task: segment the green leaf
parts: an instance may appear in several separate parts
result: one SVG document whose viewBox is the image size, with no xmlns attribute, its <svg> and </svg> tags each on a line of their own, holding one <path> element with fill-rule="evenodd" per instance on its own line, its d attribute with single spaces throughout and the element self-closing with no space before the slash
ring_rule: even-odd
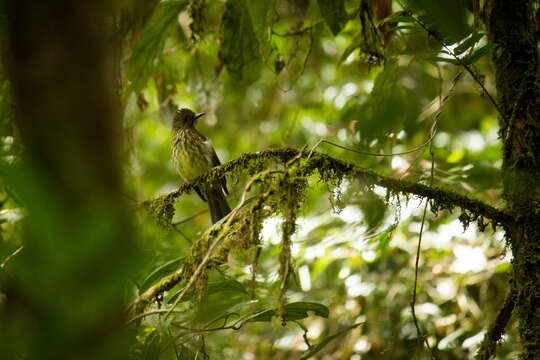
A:
<svg viewBox="0 0 540 360">
<path fill-rule="evenodd" d="M 338 62 L 338 64 L 342 64 L 349 56 L 352 53 L 357 49 L 360 47 L 359 41 L 358 43 L 356 38 L 355 40 L 354 38 L 353 43 L 352 43 L 347 47 L 341 56 Z"/>
<path fill-rule="evenodd" d="M 286 321 L 291 321 L 298 320 L 306 318 L 311 315 L 307 312 L 312 312 L 316 315 L 321 317 L 328 318 L 329 313 L 329 309 L 324 305 L 319 303 L 307 302 L 293 302 L 285 305 L 283 310 L 284 312 L 284 316 Z M 267 310 L 250 319 L 249 322 L 270 322 L 273 317 L 278 315 L 279 311 L 277 310 Z"/>
<path fill-rule="evenodd" d="M 463 53 L 469 49 L 481 39 L 484 35 L 481 33 L 475 33 L 465 40 L 458 46 L 454 49 L 454 53 L 455 55 L 459 55 Z"/>
<path fill-rule="evenodd" d="M 167 98 L 176 91 L 176 84 L 180 83 L 181 79 L 178 69 L 178 64 L 174 61 L 168 58 L 164 57 L 156 66 L 154 76 L 153 76 L 157 90 L 158 100 L 160 104 L 166 101 Z"/>
<path fill-rule="evenodd" d="M 498 273 L 506 273 L 510 271 L 511 271 L 511 264 L 509 263 L 500 263 L 502 264 L 498 264 L 495 268 L 495 272 Z"/>
<path fill-rule="evenodd" d="M 337 35 L 343 28 L 346 22 L 346 18 L 347 14 L 345 8 L 344 0 L 317 0 L 321 14 L 334 35 Z"/>
<path fill-rule="evenodd" d="M 358 201 L 358 205 L 362 211 L 364 215 L 364 220 L 367 224 L 369 230 L 371 231 L 375 229 L 380 226 L 384 219 L 386 214 L 387 206 L 385 202 L 373 192 L 367 192 L 364 196 L 360 197 Z"/>
<path fill-rule="evenodd" d="M 152 272 L 144 279 L 142 284 L 139 290 L 141 293 L 145 291 L 149 288 L 159 280 L 165 276 L 175 271 L 179 268 L 181 263 L 184 261 L 184 256 L 176 259 L 171 260 L 160 266 Z"/>
<path fill-rule="evenodd" d="M 228 291 L 247 294 L 245 287 L 239 282 L 234 280 L 224 280 L 222 281 L 216 281 L 208 283 L 207 295 L 211 295 L 216 293 Z M 183 287 L 177 291 L 177 292 L 167 299 L 167 303 L 173 303 L 179 295 L 183 290 Z M 186 301 L 190 300 L 193 296 L 193 292 L 190 290 L 183 296 L 182 301 Z"/>
<path fill-rule="evenodd" d="M 247 1 L 247 6 L 253 28 L 254 33 L 257 39 L 260 51 L 263 58 L 267 58 L 270 54 L 272 49 L 270 39 L 270 31 L 269 31 L 272 19 L 273 10 L 275 5 L 275 0 L 267 0 L 263 1 Z"/>
<path fill-rule="evenodd" d="M 410 11 L 404 10 L 402 11 L 398 11 L 385 18 L 380 21 L 380 24 L 389 23 L 400 23 L 398 22 L 407 23 L 414 23 L 416 20 L 411 16 Z"/>
<path fill-rule="evenodd" d="M 325 338 L 320 342 L 302 355 L 299 359 L 300 360 L 306 360 L 311 357 L 318 353 L 321 350 L 331 341 L 338 337 L 343 335 L 353 329 L 365 323 L 358 323 L 353 325 L 352 325 L 341 330 Z"/>
<path fill-rule="evenodd" d="M 468 56 L 463 59 L 463 63 L 469 65 L 467 64 L 472 64 L 476 62 L 485 55 L 492 51 L 496 45 L 492 44 L 487 44 L 483 46 L 474 51 L 472 54 Z"/>
<path fill-rule="evenodd" d="M 440 62 L 449 63 L 454 65 L 458 65 L 460 64 L 459 60 L 458 60 L 454 58 L 447 58 L 441 57 L 435 56 L 437 57 L 431 57 L 424 59 L 427 61 L 435 63 L 436 62 Z"/>
<path fill-rule="evenodd" d="M 466 178 L 468 183 L 477 187 L 485 189 L 502 187 L 502 177 L 501 170 L 494 167 L 490 165 L 484 164 L 477 164 L 466 172 L 467 176 Z"/>
<path fill-rule="evenodd" d="M 395 223 L 390 225 L 382 231 L 372 240 L 369 242 L 373 242 L 377 243 L 376 249 L 377 251 L 386 252 L 388 248 L 388 246 L 393 235 L 394 231 L 397 227 L 397 223 L 396 225 Z"/>
<path fill-rule="evenodd" d="M 187 1 L 170 1 L 160 3 L 150 21 L 141 34 L 139 39 L 133 48 L 131 58 L 128 65 L 127 72 L 128 79 L 131 81 L 130 90 L 140 92 L 145 86 L 148 79 L 152 76 L 156 64 L 156 60 L 161 54 L 167 37 L 176 21 L 178 13 L 184 9 L 188 3 Z"/>
<path fill-rule="evenodd" d="M 210 295 L 218 292 L 229 291 L 237 292 L 247 294 L 247 290 L 245 288 L 243 284 L 235 280 L 228 279 L 228 280 L 209 282 L 208 287 L 208 294 Z"/>
<path fill-rule="evenodd" d="M 222 36 L 223 40 L 220 49 L 223 61 L 231 77 L 236 80 L 243 80 L 248 82 L 252 82 L 258 78 L 260 71 L 260 54 L 257 40 L 247 6 L 245 0 L 228 0 L 222 18 Z"/>
<path fill-rule="evenodd" d="M 430 30 L 436 31 L 441 36 L 445 44 L 452 44 L 464 38 L 470 34 L 471 30 L 467 22 L 468 11 L 462 1 L 448 0 L 440 0 L 436 1 L 430 0 L 407 0 L 408 8 L 416 13 L 418 17 Z"/>
<path fill-rule="evenodd" d="M 400 84 L 400 74 L 402 70 L 395 61 L 387 61 L 384 66 L 384 70 L 379 72 L 374 82 L 373 89 L 370 94 L 367 102 L 357 102 L 353 98 L 344 108 L 343 120 L 348 122 L 356 120 L 355 131 L 360 132 L 360 143 L 357 145 L 367 145 L 372 139 L 384 139 L 389 131 L 393 131 L 398 132 L 410 126 L 416 126 L 416 120 L 421 110 L 418 96 L 410 90 Z"/>
</svg>

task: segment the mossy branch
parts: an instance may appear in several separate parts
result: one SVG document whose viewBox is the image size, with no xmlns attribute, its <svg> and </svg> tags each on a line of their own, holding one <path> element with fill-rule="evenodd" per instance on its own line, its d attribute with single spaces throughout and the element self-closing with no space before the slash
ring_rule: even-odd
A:
<svg viewBox="0 0 540 360">
<path fill-rule="evenodd" d="M 182 297 L 192 286 L 196 286 L 195 293 L 200 294 L 200 288 L 204 287 L 206 270 L 213 268 L 227 261 L 228 253 L 234 249 L 242 249 L 257 245 L 259 233 L 264 219 L 277 209 L 277 202 L 270 206 L 264 206 L 272 196 L 280 196 L 271 186 L 254 200 L 247 199 L 247 195 L 254 185 L 266 181 L 273 181 L 273 177 L 283 172 L 278 170 L 267 170 L 256 174 L 248 183 L 245 188 L 240 202 L 229 215 L 218 222 L 204 232 L 201 237 L 191 248 L 191 253 L 182 266 L 173 273 L 164 277 L 137 298 L 132 304 L 135 314 L 141 314 L 148 305 L 160 294 L 171 289 L 180 282 L 186 281 L 186 285 L 167 313 L 171 313 Z M 159 202 L 170 201 L 171 193 L 160 197 Z M 250 206 L 246 207 L 249 202 Z"/>
<path fill-rule="evenodd" d="M 489 219 L 494 227 L 498 225 L 507 226 L 513 222 L 512 217 L 508 214 L 479 200 L 475 200 L 450 190 L 380 175 L 373 171 L 319 152 L 313 152 L 308 160 L 308 151 L 291 148 L 281 148 L 243 154 L 239 157 L 214 168 L 191 183 L 183 185 L 178 189 L 167 194 L 143 202 L 142 206 L 151 212 L 161 225 L 170 225 L 174 212 L 173 203 L 180 196 L 191 191 L 195 186 L 222 178 L 229 174 L 235 174 L 245 171 L 252 175 L 263 169 L 266 161 L 271 160 L 278 160 L 284 164 L 298 155 L 304 161 L 302 174 L 306 176 L 318 171 L 322 176 L 329 178 L 342 178 L 346 177 L 357 180 L 368 185 L 378 185 L 395 194 L 414 195 L 431 200 L 431 211 L 446 210 L 452 211 L 455 207 L 463 210 L 460 219 L 465 225 L 473 221 L 477 221 L 481 230 L 485 227 L 484 219 Z"/>
<path fill-rule="evenodd" d="M 495 355 L 496 347 L 504 334 L 504 330 L 510 319 L 515 306 L 516 296 L 516 289 L 513 284 L 505 299 L 504 303 L 495 320 L 490 326 L 485 336 L 475 357 L 478 360 L 488 360 Z"/>
<path fill-rule="evenodd" d="M 183 185 L 178 189 L 167 194 L 145 201 L 142 206 L 153 214 L 161 225 L 170 226 L 174 211 L 173 203 L 179 196 L 190 191 L 196 186 L 205 182 L 213 182 L 228 175 L 235 177 L 242 172 L 254 175 L 244 190 L 243 199 L 230 216 L 207 230 L 192 247 L 191 255 L 181 268 L 172 274 L 163 278 L 139 297 L 134 303 L 136 313 L 141 313 L 153 300 L 159 294 L 170 289 L 182 281 L 192 283 L 196 280 L 197 274 L 207 268 L 216 266 L 226 261 L 228 253 L 234 249 L 248 248 L 258 243 L 258 235 L 264 218 L 282 209 L 292 231 L 283 231 L 290 236 L 294 231 L 294 222 L 302 191 L 307 184 L 304 179 L 318 171 L 323 181 L 333 181 L 338 184 L 344 177 L 359 181 L 366 186 L 380 185 L 393 194 L 415 195 L 431 200 L 431 211 L 461 209 L 460 220 L 466 225 L 472 221 L 476 221 L 482 231 L 485 226 L 484 219 L 490 220 L 493 226 L 501 225 L 507 227 L 511 222 L 511 217 L 499 210 L 478 200 L 474 200 L 449 190 L 437 188 L 380 175 L 372 171 L 321 153 L 291 148 L 283 148 L 243 154 L 239 158 L 229 161 L 201 176 L 192 183 Z M 236 216 L 244 203 L 247 192 L 256 183 L 262 185 L 263 190 L 241 216 Z M 268 160 L 279 161 L 286 170 L 270 170 Z M 294 188 L 299 192 L 283 197 L 282 194 Z M 289 204 L 284 203 L 284 198 L 293 202 Z M 289 264 L 290 259 L 286 258 L 283 263 Z M 287 277 L 285 272 L 282 280 L 286 281 Z"/>
</svg>

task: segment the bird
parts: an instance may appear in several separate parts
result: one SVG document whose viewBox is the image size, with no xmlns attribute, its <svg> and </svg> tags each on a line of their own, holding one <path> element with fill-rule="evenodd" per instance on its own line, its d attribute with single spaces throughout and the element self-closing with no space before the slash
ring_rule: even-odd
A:
<svg viewBox="0 0 540 360">
<path fill-rule="evenodd" d="M 181 108 L 176 111 L 173 119 L 172 128 L 171 158 L 174 167 L 184 182 L 190 183 L 212 168 L 220 165 L 221 163 L 210 140 L 200 133 L 195 127 L 197 119 L 204 115 L 205 113 L 196 114 L 191 110 L 187 108 Z M 228 192 L 227 187 L 226 180 L 224 177 L 216 181 L 195 186 L 195 190 L 202 200 L 207 202 L 209 207 L 212 223 L 214 224 L 227 215 L 231 210 L 225 196 Z"/>
</svg>

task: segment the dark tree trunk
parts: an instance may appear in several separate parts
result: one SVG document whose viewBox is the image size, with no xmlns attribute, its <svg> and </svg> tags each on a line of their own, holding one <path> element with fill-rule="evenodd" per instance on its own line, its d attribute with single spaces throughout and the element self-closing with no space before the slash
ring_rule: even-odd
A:
<svg viewBox="0 0 540 360">
<path fill-rule="evenodd" d="M 540 146 L 539 97 L 538 62 L 536 24 L 533 12 L 533 1 L 494 0 L 492 5 L 489 23 L 490 39 L 496 46 L 493 57 L 496 68 L 496 83 L 501 111 L 500 132 L 503 144 L 503 172 L 504 194 L 507 201 L 507 211 L 515 217 L 515 225 L 507 229 L 514 258 L 513 263 L 514 278 L 517 294 L 515 311 L 518 317 L 523 359 L 540 359 L 540 167 Z"/>
<path fill-rule="evenodd" d="M 55 359 L 126 359 L 127 347 L 122 341 L 123 307 L 123 290 L 134 256 L 134 245 L 128 213 L 122 197 L 121 116 L 117 86 L 117 67 L 111 0 L 78 1 L 51 1 L 13 0 L 7 2 L 10 72 L 16 105 L 15 118 L 25 150 L 22 165 L 3 174 L 23 200 L 28 213 L 24 226 L 24 251 L 10 263 L 11 278 L 7 286 L 5 306 L 0 315 L 4 335 L 0 341 L 2 358 Z"/>
</svg>

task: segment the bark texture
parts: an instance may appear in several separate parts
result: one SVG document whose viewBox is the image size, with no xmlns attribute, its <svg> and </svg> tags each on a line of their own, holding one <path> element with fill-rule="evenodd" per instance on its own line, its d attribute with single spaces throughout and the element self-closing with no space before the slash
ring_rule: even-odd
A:
<svg viewBox="0 0 540 360">
<path fill-rule="evenodd" d="M 534 14 L 535 7 L 533 1 L 513 0 L 493 0 L 489 20 L 489 31 L 491 40 L 496 46 L 493 53 L 493 58 L 496 68 L 496 83 L 501 111 L 500 134 L 503 144 L 503 175 L 504 191 L 509 213 L 515 215 L 514 222 L 507 230 L 514 258 L 513 262 L 514 280 L 517 292 L 515 309 L 518 317 L 522 348 L 521 359 L 540 359 L 540 167 L 540 144 L 539 99 L 540 95 L 538 73 L 537 32 Z"/>
</svg>

